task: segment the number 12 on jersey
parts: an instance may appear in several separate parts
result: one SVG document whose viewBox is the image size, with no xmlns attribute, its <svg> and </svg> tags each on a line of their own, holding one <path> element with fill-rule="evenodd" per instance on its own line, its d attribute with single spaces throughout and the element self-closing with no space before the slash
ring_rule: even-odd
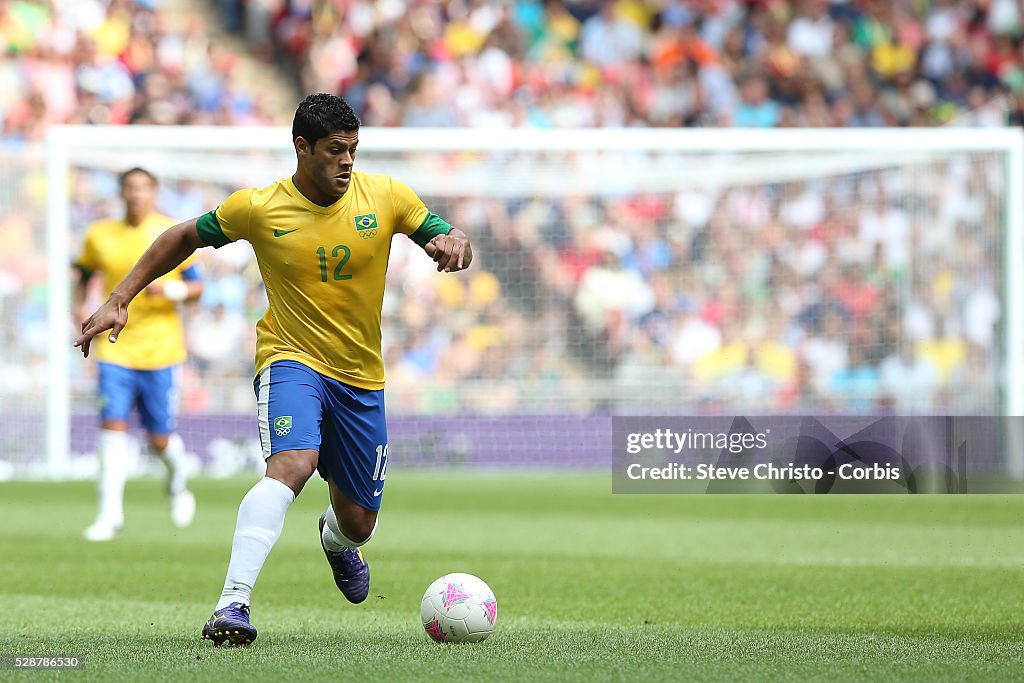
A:
<svg viewBox="0 0 1024 683">
<path fill-rule="evenodd" d="M 345 245 L 336 245 L 331 252 L 331 258 L 339 259 L 339 253 L 343 253 L 335 266 L 333 270 L 333 280 L 338 281 L 348 280 L 353 277 L 351 273 L 343 273 L 342 270 L 351 256 L 351 251 L 349 247 Z M 317 250 L 319 261 L 321 280 L 323 282 L 328 282 L 328 268 L 327 251 L 324 246 L 319 246 Z"/>
<path fill-rule="evenodd" d="M 376 463 L 372 478 L 375 481 L 384 481 L 386 477 L 388 450 L 388 444 L 376 446 Z"/>
</svg>

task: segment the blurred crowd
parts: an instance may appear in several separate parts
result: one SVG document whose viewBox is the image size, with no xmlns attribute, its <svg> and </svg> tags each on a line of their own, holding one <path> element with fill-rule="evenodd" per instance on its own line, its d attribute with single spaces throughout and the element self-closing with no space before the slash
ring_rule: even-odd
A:
<svg viewBox="0 0 1024 683">
<path fill-rule="evenodd" d="M 340 92 L 352 100 L 371 125 L 529 127 L 628 126 L 868 126 L 931 125 L 956 120 L 977 125 L 1000 125 L 1013 110 L 1024 86 L 1020 4 L 1012 0 L 454 0 L 443 2 L 324 0 L 314 8 L 304 88 Z M 1004 105 L 993 105 L 994 96 L 1005 94 Z"/>
<path fill-rule="evenodd" d="M 413 389 L 418 409 L 554 411 L 576 408 L 642 412 L 703 411 L 799 412 L 986 413 L 997 410 L 999 386 L 1002 167 L 993 157 L 964 157 L 911 168 L 751 186 L 683 188 L 674 193 L 601 199 L 573 197 L 516 201 L 464 198 L 450 202 L 453 220 L 475 237 L 480 268 L 461 279 L 437 278 L 410 247 L 396 248 L 390 275 L 407 293 L 385 305 L 391 386 Z M 467 397 L 465 380 L 481 384 L 480 395 Z"/>
<path fill-rule="evenodd" d="M 978 154 L 898 168 L 761 184 L 692 185 L 651 194 L 547 197 L 424 197 L 430 208 L 472 234 L 479 257 L 474 269 L 457 277 L 439 276 L 410 241 L 395 239 L 383 312 L 384 349 L 392 408 L 400 412 L 789 411 L 995 412 L 999 407 L 1003 167 L 995 157 Z M 916 1 L 771 0 L 442 2 L 320 0 L 215 0 L 225 29 L 243 34 L 258 59 L 289 59 L 306 91 L 340 91 L 372 126 L 856 126 L 960 124 L 986 126 L 1024 120 L 1016 111 L 1024 84 L 1019 5 L 1012 0 Z M 201 18 L 174 27 L 155 0 L 0 0 L 0 142 L 39 141 L 47 123 L 264 123 L 269 120 L 259 93 L 246 91 L 237 78 L 237 57 L 212 40 Z M 0 310 L 0 343 L 17 351 L 0 360 L 7 398 L 38 394 L 47 336 L 42 163 L 39 156 L 3 158 L 0 188 Z M 203 253 L 207 285 L 202 301 L 186 310 L 191 359 L 185 375 L 184 410 L 195 413 L 250 412 L 253 326 L 267 303 L 246 244 Z M 73 177 L 71 214 L 76 240 L 90 221 L 121 212 L 113 173 L 82 168 Z M 159 206 L 172 217 L 194 217 L 216 206 L 234 187 L 164 177 Z M 84 402 L 94 391 L 91 365 L 73 363 L 75 395 Z"/>
<path fill-rule="evenodd" d="M 998 156 L 972 154 L 900 168 L 751 185 L 699 185 L 655 194 L 594 197 L 423 197 L 430 207 L 473 236 L 477 258 L 472 270 L 457 276 L 439 275 L 419 248 L 400 236 L 393 241 L 382 319 L 390 411 L 401 413 L 644 412 L 795 412 L 988 413 L 998 411 L 1001 372 L 1001 199 L 1005 174 Z M 243 243 L 201 253 L 207 286 L 200 303 L 186 308 L 189 360 L 183 398 L 186 413 L 247 413 L 250 409 L 254 325 L 267 303 L 249 247 Z M 120 211 L 113 174 L 85 170 L 76 175 L 72 218 L 78 231 L 94 219 Z M 199 214 L 223 200 L 228 186 L 167 179 L 161 186 L 160 205 L 183 216 Z M 76 396 L 91 397 L 93 380 L 90 364 L 74 363 Z M 39 327 L 24 326 L 17 333 L 32 344 L 32 330 L 45 335 L 44 307 L 38 308 Z"/>
<path fill-rule="evenodd" d="M 277 61 L 290 70 L 297 70 L 308 52 L 312 38 L 312 16 L 318 0 L 213 0 L 217 6 L 223 27 L 229 32 L 244 35 L 248 48 L 267 61 Z"/>
<path fill-rule="evenodd" d="M 242 86 L 237 76 L 238 54 L 228 51 L 215 40 L 201 14 L 174 16 L 160 8 L 158 0 L 0 0 L 0 142 L 41 140 L 49 123 L 103 124 L 265 124 L 270 122 L 261 93 Z"/>
<path fill-rule="evenodd" d="M 634 126 L 867 126 L 932 125 L 955 121 L 977 126 L 1024 121 L 1024 47 L 1021 40 L 1021 5 L 1015 0 L 390 0 L 197 0 L 220 16 L 220 28 L 244 37 L 249 53 L 289 74 L 299 90 L 336 92 L 347 96 L 369 125 L 527 127 Z M 237 79 L 239 56 L 224 47 L 199 13 L 176 16 L 156 0 L 0 0 L 0 136 L 10 139 L 38 139 L 47 123 L 265 123 L 271 120 L 261 88 Z"/>
</svg>

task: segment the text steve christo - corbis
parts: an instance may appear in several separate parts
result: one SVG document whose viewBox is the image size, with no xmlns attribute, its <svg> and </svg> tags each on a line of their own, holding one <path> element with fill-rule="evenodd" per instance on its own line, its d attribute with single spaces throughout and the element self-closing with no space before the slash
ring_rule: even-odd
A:
<svg viewBox="0 0 1024 683">
<path fill-rule="evenodd" d="M 754 465 L 731 466 L 708 463 L 670 463 L 654 467 L 639 463 L 632 463 L 625 466 L 628 479 L 638 480 L 817 480 L 827 475 L 849 480 L 899 480 L 901 476 L 900 468 L 894 465 L 853 462 L 845 463 L 827 469 L 810 464 L 778 463 L 765 462 Z M 626 452 L 631 455 L 653 450 L 678 454 L 685 450 L 726 451 L 734 454 L 767 449 L 770 429 L 757 433 L 699 432 L 691 430 L 680 432 L 667 429 L 658 429 L 651 432 L 629 433 L 626 437 Z"/>
</svg>

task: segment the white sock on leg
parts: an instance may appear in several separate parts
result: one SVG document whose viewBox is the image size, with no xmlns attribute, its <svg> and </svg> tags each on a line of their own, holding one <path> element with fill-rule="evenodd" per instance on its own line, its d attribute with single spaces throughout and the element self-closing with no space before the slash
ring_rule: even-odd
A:
<svg viewBox="0 0 1024 683">
<path fill-rule="evenodd" d="M 170 434 L 167 446 L 163 451 L 155 451 L 156 455 L 164 462 L 168 470 L 168 490 L 171 495 L 181 493 L 187 489 L 187 475 L 185 461 L 186 454 L 184 444 L 179 434 Z"/>
<path fill-rule="evenodd" d="M 360 542 L 356 542 L 347 537 L 341 529 L 339 522 L 333 509 L 333 506 L 329 505 L 326 512 L 326 516 L 325 525 L 322 534 L 322 539 L 326 548 L 332 552 L 340 552 L 345 549 L 350 548 L 355 548 L 364 545 L 371 540 L 377 529 L 377 523 L 376 521 L 373 529 L 368 537 Z"/>
<path fill-rule="evenodd" d="M 124 522 L 123 499 L 128 467 L 128 442 L 127 433 L 113 430 L 101 429 L 98 442 L 100 469 L 98 484 L 100 501 L 97 521 L 104 522 L 119 528 Z"/>
<path fill-rule="evenodd" d="M 235 601 L 250 605 L 252 589 L 270 551 L 280 536 L 288 508 L 295 499 L 295 494 L 288 486 L 272 478 L 264 477 L 245 496 L 240 504 L 227 574 L 221 596 L 215 609 L 220 609 Z"/>
</svg>

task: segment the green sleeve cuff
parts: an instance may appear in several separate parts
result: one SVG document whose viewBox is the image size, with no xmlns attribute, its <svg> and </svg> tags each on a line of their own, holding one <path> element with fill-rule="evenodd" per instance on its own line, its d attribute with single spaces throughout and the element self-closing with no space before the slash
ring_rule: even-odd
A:
<svg viewBox="0 0 1024 683">
<path fill-rule="evenodd" d="M 197 231 L 200 237 L 206 245 L 218 248 L 232 242 L 223 232 L 216 217 L 216 209 L 202 216 L 197 221 Z"/>
<path fill-rule="evenodd" d="M 83 282 L 90 280 L 94 273 L 94 271 L 85 267 L 79 263 L 74 263 L 73 267 L 79 271 L 80 280 Z"/>
<path fill-rule="evenodd" d="M 451 225 L 433 213 L 429 213 L 418 229 L 409 236 L 416 244 L 422 248 L 432 239 L 439 235 L 447 235 L 451 229 Z"/>
</svg>

